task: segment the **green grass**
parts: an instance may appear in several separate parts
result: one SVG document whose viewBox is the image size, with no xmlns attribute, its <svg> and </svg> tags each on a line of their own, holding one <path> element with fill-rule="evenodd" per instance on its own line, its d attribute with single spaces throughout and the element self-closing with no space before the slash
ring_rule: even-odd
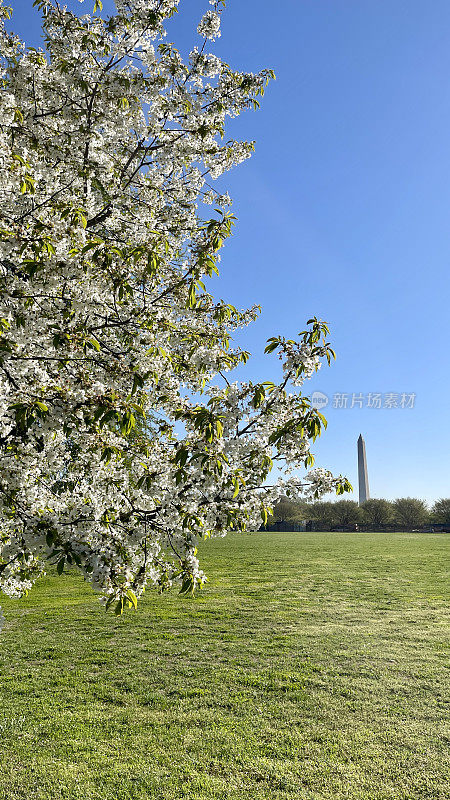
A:
<svg viewBox="0 0 450 800">
<path fill-rule="evenodd" d="M 448 608 L 446 595 L 449 539 L 444 535 L 402 534 L 237 534 L 202 546 L 203 562 L 212 580 L 194 601 L 148 592 L 137 613 L 130 612 L 120 619 L 106 613 L 78 575 L 44 578 L 25 601 L 1 600 L 8 622 L 0 637 L 0 800 L 180 800 L 299 800 L 442 800 L 448 797 L 448 731 L 445 703 L 448 698 Z"/>
</svg>

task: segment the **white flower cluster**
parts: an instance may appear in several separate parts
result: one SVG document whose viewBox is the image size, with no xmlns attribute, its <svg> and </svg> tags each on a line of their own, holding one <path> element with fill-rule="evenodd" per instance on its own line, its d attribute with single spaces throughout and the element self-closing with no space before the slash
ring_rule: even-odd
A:
<svg viewBox="0 0 450 800">
<path fill-rule="evenodd" d="M 224 123 L 255 103 L 270 75 L 234 72 L 216 56 L 193 55 L 186 65 L 177 50 L 164 40 L 163 19 L 173 13 L 175 0 L 129 0 L 117 2 L 118 13 L 105 21 L 100 14 L 80 17 L 53 0 L 49 0 L 44 18 L 46 53 L 27 48 L 3 28 L 0 38 L 4 88 L 0 96 L 0 431 L 0 589 L 13 597 L 27 592 L 50 560 L 60 571 L 73 564 L 119 613 L 138 598 L 148 583 L 163 588 L 177 583 L 185 593 L 204 580 L 196 553 L 199 538 L 258 525 L 285 488 L 267 484 L 274 459 L 299 491 L 316 494 L 344 485 L 324 472 L 298 479 L 311 464 L 310 443 L 320 430 L 320 418 L 304 397 L 288 389 L 310 375 L 329 354 L 324 323 L 314 320 L 297 342 L 272 339 L 268 350 L 279 349 L 285 372 L 281 385 L 230 382 L 226 376 L 249 356 L 231 345 L 233 332 L 257 318 L 257 308 L 241 311 L 215 298 L 205 289 L 205 280 L 218 273 L 220 250 L 235 220 L 226 210 L 231 198 L 210 186 L 213 179 L 251 154 L 251 143 L 223 141 Z M 202 35 L 215 38 L 219 32 L 218 2 L 200 24 Z M 214 204 L 213 218 L 205 220 L 198 215 L 202 202 Z M 215 84 L 202 81 L 217 75 Z"/>
<path fill-rule="evenodd" d="M 220 27 L 220 14 L 214 10 L 208 10 L 203 16 L 197 28 L 198 34 L 206 39 L 214 41 L 221 36 Z"/>
<path fill-rule="evenodd" d="M 199 52 L 196 47 L 190 54 L 190 60 L 193 70 L 200 75 L 210 78 L 215 77 L 221 73 L 223 68 L 222 61 L 215 54 Z"/>
<path fill-rule="evenodd" d="M 283 370 L 285 375 L 291 375 L 295 371 L 295 377 L 291 379 L 293 385 L 299 387 L 303 385 L 304 381 L 312 377 L 313 374 L 321 368 L 321 357 L 326 354 L 321 349 L 319 352 L 310 344 L 306 342 L 289 342 L 285 344 L 284 351 L 280 353 L 280 357 L 283 361 Z"/>
<path fill-rule="evenodd" d="M 215 203 L 223 207 L 227 207 L 232 205 L 232 200 L 230 196 L 227 192 L 223 194 L 219 194 L 212 190 L 208 190 L 203 193 L 202 202 L 207 205 L 211 205 Z"/>
</svg>

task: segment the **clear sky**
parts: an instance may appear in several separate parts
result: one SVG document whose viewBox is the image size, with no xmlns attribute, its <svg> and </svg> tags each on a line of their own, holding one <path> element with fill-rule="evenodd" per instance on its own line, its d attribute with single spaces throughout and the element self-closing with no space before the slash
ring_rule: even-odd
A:
<svg viewBox="0 0 450 800">
<path fill-rule="evenodd" d="M 324 392 L 330 399 L 325 412 L 330 426 L 315 447 L 319 465 L 346 474 L 357 488 L 356 440 L 360 432 L 365 437 L 371 496 L 391 498 L 408 495 L 432 501 L 450 495 L 449 363 L 450 213 L 450 4 L 445 0 L 283 0 L 275 5 L 267 0 L 229 0 L 222 22 L 222 38 L 212 47 L 234 67 L 254 71 L 266 66 L 274 69 L 278 79 L 268 89 L 260 111 L 233 122 L 228 134 L 257 140 L 256 155 L 221 181 L 234 198 L 233 210 L 240 221 L 224 252 L 217 293 L 242 308 L 260 302 L 264 313 L 240 341 L 254 353 L 250 369 L 252 379 L 271 379 L 277 375 L 277 359 L 262 355 L 266 338 L 277 333 L 293 337 L 313 314 L 329 321 L 338 358 L 331 368 L 324 367 L 304 390 Z M 194 28 L 207 6 L 206 0 L 180 0 L 179 15 L 170 27 L 168 39 L 185 51 L 199 42 Z M 32 44 L 38 43 L 39 19 L 31 0 L 9 0 L 16 10 L 12 28 Z M 400 405 L 404 393 L 412 407 L 384 408 L 391 393 Z M 332 408 L 342 394 L 348 395 L 347 408 Z M 79 10 L 88 11 L 88 1 Z"/>
</svg>

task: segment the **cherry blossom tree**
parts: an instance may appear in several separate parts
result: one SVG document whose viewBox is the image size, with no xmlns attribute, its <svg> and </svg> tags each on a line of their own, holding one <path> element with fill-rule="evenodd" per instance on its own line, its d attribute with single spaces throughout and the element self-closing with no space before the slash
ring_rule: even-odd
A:
<svg viewBox="0 0 450 800">
<path fill-rule="evenodd" d="M 212 0 L 197 28 L 199 40 L 186 61 L 165 37 L 164 24 L 177 10 L 178 0 L 116 0 L 116 14 L 105 17 L 99 0 L 82 16 L 52 0 L 35 1 L 42 15 L 45 50 L 26 46 L 10 29 L 11 10 L 1 2 L 1 34 L 0 199 L 0 589 L 11 596 L 25 594 L 51 561 L 59 573 L 74 564 L 117 612 L 132 606 L 148 584 L 164 588 L 178 582 L 183 594 L 205 581 L 196 556 L 198 539 L 260 524 L 280 496 L 313 498 L 331 490 L 346 491 L 348 482 L 313 466 L 310 444 L 326 421 L 296 388 L 334 354 L 327 340 L 328 326 L 314 317 L 296 341 L 271 337 L 265 351 L 279 354 L 284 374 L 280 383 L 231 381 L 233 368 L 248 360 L 248 353 L 233 344 L 233 333 L 256 318 L 257 308 L 242 311 L 212 296 L 204 282 L 218 273 L 219 252 L 234 223 L 228 196 L 217 192 L 214 182 L 222 173 L 250 156 L 254 143 L 226 139 L 225 120 L 257 106 L 272 73 L 268 69 L 256 74 L 238 72 L 209 51 L 209 42 L 219 37 L 223 0 Z M 275 462 L 281 477 L 271 484 L 268 476 Z"/>
</svg>

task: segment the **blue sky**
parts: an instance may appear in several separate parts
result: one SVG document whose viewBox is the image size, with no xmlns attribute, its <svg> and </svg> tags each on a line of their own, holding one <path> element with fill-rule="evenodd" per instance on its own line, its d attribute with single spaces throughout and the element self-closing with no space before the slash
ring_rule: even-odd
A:
<svg viewBox="0 0 450 800">
<path fill-rule="evenodd" d="M 277 359 L 262 355 L 266 338 L 277 333 L 293 337 L 313 314 L 329 321 L 338 360 L 329 368 L 324 367 L 304 389 L 321 391 L 331 398 L 325 412 L 330 426 L 315 447 L 318 464 L 347 475 L 357 485 L 356 439 L 361 431 L 366 441 L 371 495 L 377 497 L 419 496 L 431 502 L 450 493 L 449 366 L 450 152 L 450 6 L 447 0 L 287 0 L 275 6 L 267 0 L 229 0 L 222 22 L 222 37 L 212 48 L 237 68 L 255 71 L 266 66 L 274 69 L 278 78 L 267 91 L 260 111 L 233 122 L 228 134 L 258 141 L 255 156 L 221 181 L 233 197 L 238 224 L 222 258 L 222 273 L 215 291 L 240 307 L 261 303 L 263 314 L 240 340 L 254 355 L 250 369 L 252 379 L 273 379 L 277 374 Z M 169 31 L 169 38 L 185 51 L 198 42 L 194 28 L 208 3 L 197 0 L 180 0 L 180 12 Z M 13 27 L 26 41 L 37 44 L 40 22 L 30 0 L 10 0 L 16 10 Z M 383 405 L 388 393 L 415 395 L 414 408 L 366 408 L 368 394 L 380 393 Z M 333 397 L 339 393 L 348 394 L 347 408 L 333 408 Z M 353 394 L 364 396 L 363 408 L 351 407 Z"/>
</svg>

